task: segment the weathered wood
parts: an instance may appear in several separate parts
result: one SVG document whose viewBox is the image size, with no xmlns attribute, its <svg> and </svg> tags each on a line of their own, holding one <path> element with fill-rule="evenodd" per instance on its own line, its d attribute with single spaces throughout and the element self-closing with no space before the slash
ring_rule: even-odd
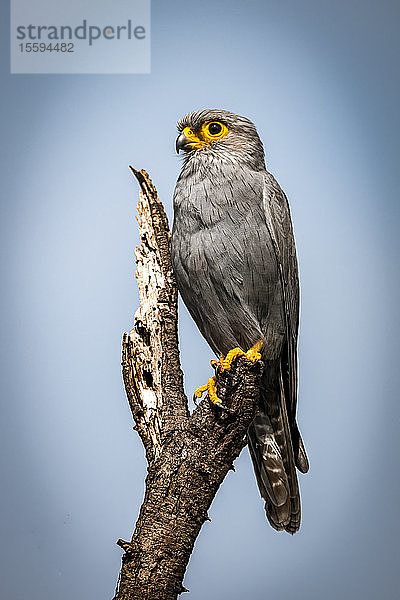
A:
<svg viewBox="0 0 400 600">
<path fill-rule="evenodd" d="M 148 462 L 157 457 L 161 450 L 163 437 L 167 436 L 170 430 L 174 430 L 188 415 L 187 402 L 183 389 L 183 377 L 179 360 L 177 325 L 177 290 L 172 268 L 169 250 L 170 234 L 166 214 L 148 174 L 144 171 L 137 171 L 131 167 L 141 187 L 140 198 L 137 206 L 139 229 L 141 244 L 135 251 L 137 266 L 136 276 L 139 290 L 140 305 L 135 315 L 133 331 L 123 337 L 123 374 L 126 391 L 137 429 L 145 447 Z"/>
<path fill-rule="evenodd" d="M 138 432 L 144 445 L 148 462 L 145 496 L 131 541 L 117 541 L 124 551 L 117 590 L 114 600 L 175 600 L 184 589 L 182 583 L 187 564 L 201 526 L 208 517 L 208 509 L 222 481 L 246 443 L 246 431 L 254 417 L 258 399 L 262 365 L 261 360 L 253 363 L 242 357 L 233 362 L 231 369 L 218 375 L 217 389 L 219 396 L 230 411 L 224 412 L 204 398 L 190 416 L 183 388 L 183 380 L 179 357 L 177 329 L 177 292 L 169 252 L 170 233 L 165 212 L 147 173 L 132 169 L 141 187 L 138 209 L 141 245 L 136 252 L 140 307 L 136 313 L 133 331 L 123 337 L 123 376 L 128 399 Z"/>
</svg>

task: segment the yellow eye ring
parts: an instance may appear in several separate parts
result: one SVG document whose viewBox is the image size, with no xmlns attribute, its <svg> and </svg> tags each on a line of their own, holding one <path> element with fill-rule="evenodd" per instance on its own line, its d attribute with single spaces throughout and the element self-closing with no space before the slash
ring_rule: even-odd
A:
<svg viewBox="0 0 400 600">
<path fill-rule="evenodd" d="M 218 121 L 206 121 L 202 126 L 201 130 L 203 138 L 208 141 L 218 140 L 227 135 L 229 132 L 228 128 L 222 123 Z"/>
</svg>

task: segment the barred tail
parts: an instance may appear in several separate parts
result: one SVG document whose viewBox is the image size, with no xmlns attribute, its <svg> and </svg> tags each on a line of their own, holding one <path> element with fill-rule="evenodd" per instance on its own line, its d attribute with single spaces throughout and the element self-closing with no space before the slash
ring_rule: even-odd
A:
<svg viewBox="0 0 400 600">
<path fill-rule="evenodd" d="M 269 361 L 264 372 L 260 397 L 260 408 L 248 431 L 248 444 L 260 492 L 265 501 L 265 508 L 267 517 L 274 530 L 285 530 L 293 535 L 300 527 L 301 513 L 300 496 L 295 464 L 304 473 L 308 468 L 308 463 L 303 444 L 298 429 L 291 431 L 287 414 L 284 389 L 281 376 L 279 360 Z M 298 437 L 292 440 L 292 432 L 295 437 L 297 432 Z M 293 451 L 296 444 L 296 457 Z"/>
</svg>

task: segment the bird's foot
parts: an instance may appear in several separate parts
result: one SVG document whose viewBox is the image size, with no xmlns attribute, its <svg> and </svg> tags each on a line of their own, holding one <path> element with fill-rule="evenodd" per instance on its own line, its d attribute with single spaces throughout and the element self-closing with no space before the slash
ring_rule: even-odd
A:
<svg viewBox="0 0 400 600">
<path fill-rule="evenodd" d="M 212 360 L 210 365 L 215 369 L 216 373 L 230 369 L 233 360 L 238 356 L 244 356 L 252 362 L 254 362 L 261 359 L 261 355 L 259 351 L 261 350 L 263 343 L 260 339 L 252 348 L 245 352 L 239 347 L 233 349 L 229 351 L 225 358 L 221 355 L 220 361 Z M 217 377 L 215 376 L 208 380 L 206 384 L 196 389 L 194 393 L 194 400 L 196 403 L 196 399 L 201 398 L 203 393 L 207 391 L 210 401 L 214 404 L 225 410 L 229 410 L 218 397 L 216 391 L 216 385 Z"/>
<path fill-rule="evenodd" d="M 219 407 L 224 410 L 228 410 L 227 408 L 218 397 L 216 391 L 216 382 L 217 378 L 214 376 L 208 380 L 206 384 L 196 389 L 194 393 L 194 398 L 200 398 L 204 392 L 207 392 L 210 400 L 213 404 Z M 211 362 L 217 363 L 217 361 L 213 361 Z"/>
<path fill-rule="evenodd" d="M 246 352 L 239 348 L 238 347 L 230 350 L 225 358 L 221 357 L 220 364 L 222 371 L 226 369 L 230 369 L 233 360 L 238 356 L 244 356 L 252 362 L 254 362 L 261 359 L 260 349 L 262 348 L 263 342 L 260 340 Z"/>
</svg>

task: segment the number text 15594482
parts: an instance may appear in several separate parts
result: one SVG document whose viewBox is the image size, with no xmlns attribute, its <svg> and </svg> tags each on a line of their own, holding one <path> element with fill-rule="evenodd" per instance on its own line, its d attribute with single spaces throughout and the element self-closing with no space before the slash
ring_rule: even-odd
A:
<svg viewBox="0 0 400 600">
<path fill-rule="evenodd" d="M 58 43 L 54 44 L 50 43 L 48 44 L 44 43 L 20 43 L 19 46 L 21 52 L 65 52 L 74 52 L 74 43 Z"/>
</svg>

